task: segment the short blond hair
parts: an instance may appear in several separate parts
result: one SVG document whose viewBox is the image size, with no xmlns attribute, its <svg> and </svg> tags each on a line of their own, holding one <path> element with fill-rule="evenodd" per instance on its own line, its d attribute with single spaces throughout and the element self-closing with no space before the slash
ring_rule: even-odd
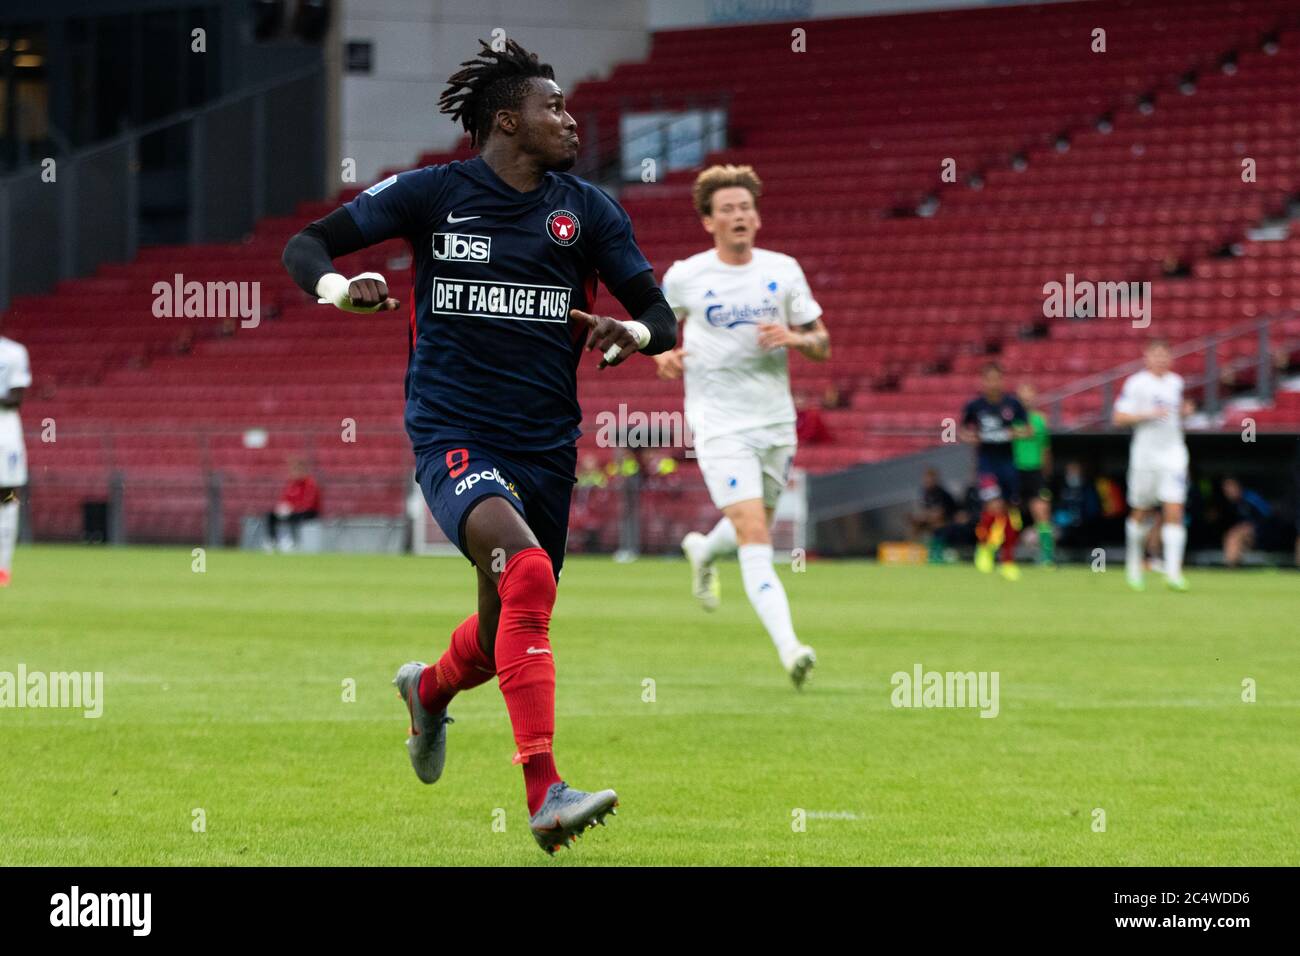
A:
<svg viewBox="0 0 1300 956">
<path fill-rule="evenodd" d="M 740 166 L 727 164 L 713 166 L 701 172 L 696 179 L 693 189 L 692 198 L 697 211 L 702 218 L 712 214 L 711 205 L 713 194 L 720 189 L 738 187 L 747 189 L 753 197 L 756 207 L 762 192 L 762 183 L 752 167 L 747 165 Z"/>
</svg>

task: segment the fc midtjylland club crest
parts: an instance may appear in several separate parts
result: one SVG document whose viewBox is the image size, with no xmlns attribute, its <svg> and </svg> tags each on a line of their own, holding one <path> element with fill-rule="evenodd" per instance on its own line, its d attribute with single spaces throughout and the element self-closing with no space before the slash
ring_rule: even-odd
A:
<svg viewBox="0 0 1300 956">
<path fill-rule="evenodd" d="M 561 209 L 551 213 L 547 220 L 547 230 L 550 237 L 553 241 L 562 246 L 570 246 L 577 241 L 580 230 L 578 218 L 570 211 Z"/>
</svg>

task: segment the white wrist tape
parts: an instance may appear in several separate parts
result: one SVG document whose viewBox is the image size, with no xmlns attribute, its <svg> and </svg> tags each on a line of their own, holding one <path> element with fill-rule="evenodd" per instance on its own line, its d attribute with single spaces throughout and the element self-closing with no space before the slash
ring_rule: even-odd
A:
<svg viewBox="0 0 1300 956">
<path fill-rule="evenodd" d="M 637 320 L 630 320 L 623 323 L 624 327 L 632 334 L 637 343 L 638 349 L 644 349 L 650 342 L 651 334 L 647 326 Z M 605 352 L 604 359 L 606 363 L 614 362 L 621 353 L 622 349 L 617 345 L 613 345 Z"/>
<path fill-rule="evenodd" d="M 360 307 L 352 305 L 349 293 L 350 283 L 363 279 L 371 279 L 388 284 L 380 273 L 365 272 L 349 279 L 337 273 L 328 273 L 319 278 L 316 288 L 319 304 L 331 304 L 344 311 L 366 314 L 376 312 L 384 303 L 380 303 L 370 307 Z"/>
</svg>

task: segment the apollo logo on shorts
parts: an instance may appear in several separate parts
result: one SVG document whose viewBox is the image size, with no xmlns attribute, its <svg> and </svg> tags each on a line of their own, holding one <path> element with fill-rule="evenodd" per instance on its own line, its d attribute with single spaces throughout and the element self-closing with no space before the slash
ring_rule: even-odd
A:
<svg viewBox="0 0 1300 956">
<path fill-rule="evenodd" d="M 481 481 L 495 481 L 516 498 L 519 497 L 512 483 L 506 481 L 500 474 L 496 467 L 471 473 L 457 483 L 454 489 L 455 496 L 459 496 L 473 488 Z"/>
<path fill-rule="evenodd" d="M 577 240 L 580 233 L 580 224 L 577 216 L 568 210 L 560 209 L 551 213 L 547 220 L 547 230 L 551 240 L 562 246 L 572 246 Z"/>
<path fill-rule="evenodd" d="M 490 262 L 490 237 L 474 235 L 450 233 L 434 233 L 432 241 L 432 252 L 434 259 L 442 261 L 454 261 L 484 263 Z"/>
</svg>

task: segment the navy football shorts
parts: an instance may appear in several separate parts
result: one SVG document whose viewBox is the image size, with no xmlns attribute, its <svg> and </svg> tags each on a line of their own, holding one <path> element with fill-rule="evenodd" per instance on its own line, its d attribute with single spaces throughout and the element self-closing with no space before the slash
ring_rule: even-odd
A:
<svg viewBox="0 0 1300 956">
<path fill-rule="evenodd" d="M 565 555 L 571 495 L 575 482 L 576 446 L 567 446 L 541 452 L 508 452 L 484 445 L 462 440 L 437 442 L 416 447 L 416 477 L 432 515 L 444 533 L 469 558 L 464 533 L 466 520 L 474 505 L 489 496 L 500 496 L 515 507 L 550 558 L 558 581 Z"/>
<path fill-rule="evenodd" d="M 996 482 L 1003 499 L 1010 504 L 1020 504 L 1020 473 L 1015 467 L 1013 460 L 980 455 L 977 468 L 981 482 L 991 477 Z"/>
</svg>

